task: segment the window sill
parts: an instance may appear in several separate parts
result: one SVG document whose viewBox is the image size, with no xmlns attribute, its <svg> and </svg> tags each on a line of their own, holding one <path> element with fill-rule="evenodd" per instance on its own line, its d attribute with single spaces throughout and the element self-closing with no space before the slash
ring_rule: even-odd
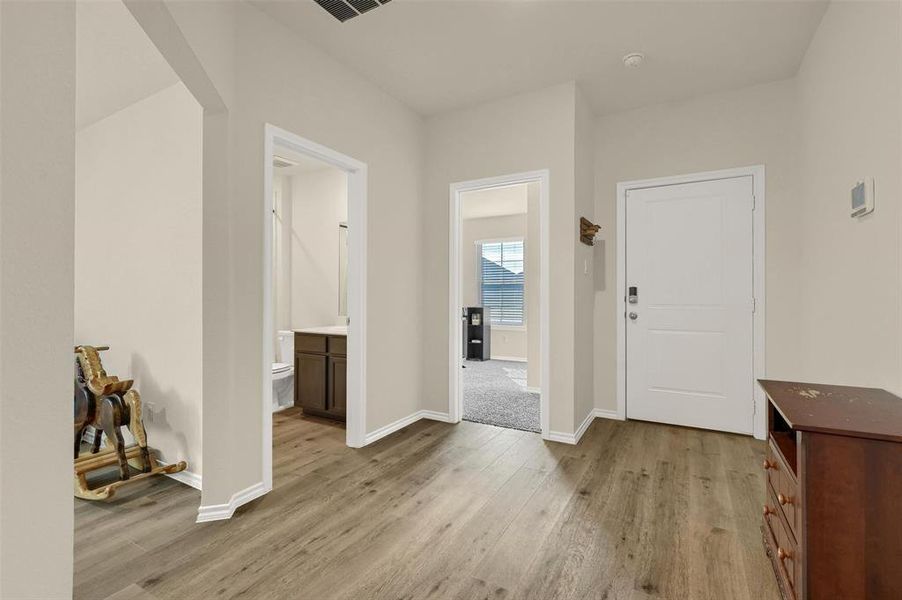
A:
<svg viewBox="0 0 902 600">
<path fill-rule="evenodd" d="M 492 324 L 491 327 L 492 330 L 505 331 L 521 331 L 523 332 L 528 331 L 526 325 L 521 325 L 517 326 L 513 325 L 496 325 Z"/>
</svg>

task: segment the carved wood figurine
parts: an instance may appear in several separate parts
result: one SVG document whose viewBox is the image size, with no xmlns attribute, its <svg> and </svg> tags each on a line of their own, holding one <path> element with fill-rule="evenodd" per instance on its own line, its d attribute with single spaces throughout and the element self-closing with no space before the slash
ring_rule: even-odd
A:
<svg viewBox="0 0 902 600">
<path fill-rule="evenodd" d="M 163 467 L 158 466 L 147 445 L 146 433 L 143 425 L 141 400 L 138 392 L 132 388 L 133 380 L 121 380 L 117 377 L 107 375 L 102 365 L 99 353 L 109 347 L 77 346 L 75 350 L 74 423 L 75 495 L 87 499 L 109 499 L 122 484 L 156 474 L 177 472 L 186 469 L 185 461 Z M 86 476 L 88 472 L 115 464 L 119 466 L 119 481 L 94 490 L 88 488 Z M 80 455 L 81 441 L 88 424 L 95 430 L 92 446 L 89 455 Z M 136 445 L 126 448 L 121 427 L 128 427 Z M 132 478 L 130 471 L 130 462 L 142 473 Z M 100 448 L 103 435 L 107 437 L 109 447 L 101 452 Z"/>
<path fill-rule="evenodd" d="M 582 217 L 580 219 L 580 241 L 585 244 L 590 246 L 594 246 L 594 238 L 602 226 L 594 224 L 586 218 Z"/>
</svg>

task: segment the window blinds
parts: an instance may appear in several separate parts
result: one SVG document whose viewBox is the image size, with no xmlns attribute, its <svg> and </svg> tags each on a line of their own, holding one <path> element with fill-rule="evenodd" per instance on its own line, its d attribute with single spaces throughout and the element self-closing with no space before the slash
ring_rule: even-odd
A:
<svg viewBox="0 0 902 600">
<path fill-rule="evenodd" d="M 509 241 L 485 242 L 478 244 L 479 270 L 479 285 L 482 305 L 491 309 L 491 323 L 497 325 L 523 325 L 525 316 L 524 301 L 525 278 L 524 273 L 524 244 L 522 240 Z"/>
</svg>

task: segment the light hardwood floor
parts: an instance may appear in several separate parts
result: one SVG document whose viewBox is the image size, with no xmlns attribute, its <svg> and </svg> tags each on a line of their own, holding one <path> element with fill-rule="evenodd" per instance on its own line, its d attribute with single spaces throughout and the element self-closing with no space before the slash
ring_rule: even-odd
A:
<svg viewBox="0 0 902 600">
<path fill-rule="evenodd" d="M 127 489 L 111 504 L 76 501 L 75 599 L 141 600 L 234 598 L 349 599 L 622 599 L 771 600 L 779 596 L 762 544 L 760 529 L 764 484 L 760 467 L 764 446 L 750 438 L 653 424 L 596 419 L 577 447 L 545 442 L 536 434 L 465 422 L 455 425 L 422 420 L 369 447 L 355 451 L 344 446 L 344 430 L 320 420 L 304 419 L 294 409 L 274 415 L 274 491 L 238 511 L 231 521 L 194 525 L 200 493 L 164 477 Z"/>
</svg>

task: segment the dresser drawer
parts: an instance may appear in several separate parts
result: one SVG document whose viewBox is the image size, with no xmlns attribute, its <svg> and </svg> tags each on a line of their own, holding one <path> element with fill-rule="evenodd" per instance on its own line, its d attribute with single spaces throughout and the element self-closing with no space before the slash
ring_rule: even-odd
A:
<svg viewBox="0 0 902 600">
<path fill-rule="evenodd" d="M 798 546 L 793 535 L 790 531 L 784 515 L 778 507 L 779 505 L 777 494 L 769 484 L 764 512 L 765 535 L 775 570 L 778 576 L 788 586 L 791 597 L 795 597 L 797 583 L 800 578 L 800 572 L 801 558 L 799 554 Z"/>
<path fill-rule="evenodd" d="M 765 466 L 769 487 L 773 490 L 774 500 L 774 507 L 782 511 L 784 515 L 794 539 L 798 540 L 801 524 L 801 506 L 799 502 L 800 496 L 798 491 L 799 487 L 795 475 L 790 469 L 787 462 L 773 441 L 769 441 Z"/>
</svg>

